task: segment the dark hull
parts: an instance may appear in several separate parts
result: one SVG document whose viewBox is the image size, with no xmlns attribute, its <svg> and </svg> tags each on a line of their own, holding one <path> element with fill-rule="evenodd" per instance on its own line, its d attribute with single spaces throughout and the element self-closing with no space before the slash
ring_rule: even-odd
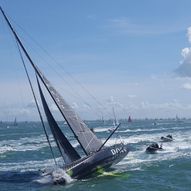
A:
<svg viewBox="0 0 191 191">
<path fill-rule="evenodd" d="M 163 149 L 161 148 L 157 148 L 149 146 L 148 148 L 147 146 L 146 152 L 152 154 L 154 154 L 158 152 L 156 151 L 161 151 Z"/>
<path fill-rule="evenodd" d="M 174 140 L 172 138 L 164 137 L 162 139 L 161 137 L 161 142 L 172 142 Z"/>
<path fill-rule="evenodd" d="M 118 144 L 110 147 L 106 147 L 101 150 L 90 155 L 74 162 L 71 164 L 66 166 L 65 169 L 68 174 L 73 178 L 79 179 L 86 178 L 92 175 L 100 169 L 106 169 L 110 167 L 110 166 L 119 162 L 127 155 L 129 151 L 126 145 L 120 144 Z"/>
<path fill-rule="evenodd" d="M 156 148 L 148 147 L 146 150 L 146 152 L 152 154 L 154 154 L 160 149 Z"/>
</svg>

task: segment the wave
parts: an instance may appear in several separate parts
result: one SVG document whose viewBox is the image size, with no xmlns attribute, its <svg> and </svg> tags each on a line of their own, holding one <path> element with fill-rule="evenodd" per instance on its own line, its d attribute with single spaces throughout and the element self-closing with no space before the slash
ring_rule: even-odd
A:
<svg viewBox="0 0 191 191">
<path fill-rule="evenodd" d="M 22 138 L 15 140 L 6 140 L 0 141 L 0 154 L 1 154 L 12 151 L 24 151 L 39 150 L 44 147 L 46 147 L 48 146 L 47 141 L 44 135 L 39 135 L 41 136 L 33 137 L 28 137 Z M 54 138 L 50 137 L 50 141 L 53 143 L 53 139 Z"/>
<path fill-rule="evenodd" d="M 149 165 L 153 163 L 154 162 L 159 162 L 167 160 L 169 161 L 174 159 L 191 157 L 191 149 L 190 144 L 191 146 L 191 140 L 189 137 L 189 133 L 186 133 L 182 134 L 181 132 L 177 132 L 174 136 L 175 140 L 171 142 L 163 143 L 163 150 L 158 152 L 157 154 L 148 154 L 145 152 L 146 148 L 149 144 L 144 144 L 138 145 L 136 144 L 137 149 L 132 152 L 130 151 L 128 155 L 119 163 L 115 166 L 130 170 L 131 169 L 141 168 L 142 165 Z M 146 141 L 149 138 L 145 138 Z"/>
<path fill-rule="evenodd" d="M 33 181 L 41 184 L 67 184 L 71 183 L 75 181 L 75 179 L 73 179 L 61 168 L 55 167 L 57 168 L 54 168 L 48 171 L 43 172 L 39 178 Z"/>
<path fill-rule="evenodd" d="M 43 160 L 39 160 L 31 161 L 22 162 L 4 163 L 0 163 L 0 171 L 17 171 L 21 172 L 32 171 L 38 171 L 42 169 L 47 169 L 51 168 L 56 165 L 55 164 L 53 159 L 47 159 Z M 56 158 L 57 163 L 61 166 L 63 165 L 62 158 L 60 157 L 58 158 Z"/>
<path fill-rule="evenodd" d="M 130 145 L 134 148 L 118 165 L 117 163 L 117 168 L 121 169 L 130 170 L 141 170 L 143 165 L 149 165 L 154 162 L 167 160 L 171 160 L 182 157 L 191 157 L 191 138 L 190 140 L 191 127 L 189 126 L 179 127 L 181 126 L 165 127 L 161 127 L 158 126 L 150 128 L 142 128 L 132 129 L 133 127 L 126 129 L 123 127 L 118 131 L 121 136 L 113 135 L 116 136 L 108 140 L 107 145 L 111 145 L 116 144 L 122 142 Z M 14 140 L 4 140 L 0 141 L 0 158 L 7 152 L 26 151 L 36 151 L 48 146 L 45 135 L 33 136 L 27 137 Z M 22 172 L 31 171 L 38 171 L 39 169 L 48 168 L 54 166 L 54 161 L 51 159 L 46 159 L 36 160 L 32 161 L 30 157 L 31 161 L 19 162 L 5 162 L 7 163 L 0 162 L 0 171 L 18 171 Z M 164 150 L 154 155 L 150 155 L 145 153 L 146 147 L 152 142 L 160 142 L 160 137 L 168 135 L 166 134 L 172 133 L 174 140 L 173 142 L 163 143 Z M 104 132 L 108 131 L 108 128 L 104 128 L 96 127 L 94 132 Z M 75 147 L 79 146 L 78 141 L 74 140 L 70 143 Z M 49 182 L 51 177 L 42 177 L 45 178 L 40 180 L 43 182 Z M 101 138 L 104 142 L 109 133 L 105 133 L 105 138 Z M 50 136 L 51 144 L 55 146 L 53 142 L 53 138 L 54 137 Z M 134 132 L 130 136 L 123 132 Z M 61 161 L 61 158 L 57 158 L 58 161 Z"/>
<path fill-rule="evenodd" d="M 150 132 L 159 131 L 174 130 L 185 130 L 190 129 L 191 131 L 191 127 L 189 126 L 179 127 L 181 126 L 174 126 L 176 127 L 171 127 L 163 128 L 165 127 L 161 128 L 162 127 L 158 128 L 160 127 L 154 128 L 144 128 L 132 129 L 120 130 L 116 131 L 122 133 L 129 132 Z"/>
<path fill-rule="evenodd" d="M 101 128 L 97 127 L 99 128 L 94 128 L 94 131 L 98 133 L 99 132 L 108 132 L 110 128 Z"/>
</svg>

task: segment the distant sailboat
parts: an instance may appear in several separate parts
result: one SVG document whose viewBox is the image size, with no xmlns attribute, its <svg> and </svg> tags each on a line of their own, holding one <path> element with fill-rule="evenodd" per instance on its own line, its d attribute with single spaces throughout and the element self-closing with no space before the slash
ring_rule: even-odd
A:
<svg viewBox="0 0 191 191">
<path fill-rule="evenodd" d="M 36 73 L 37 83 L 42 104 L 49 126 L 58 149 L 62 157 L 65 164 L 62 168 L 73 178 L 79 179 L 87 177 L 101 168 L 107 169 L 112 165 L 117 163 L 123 159 L 127 155 L 129 151 L 126 145 L 122 143 L 111 146 L 105 146 L 106 143 L 113 134 L 118 128 L 120 124 L 118 124 L 114 130 L 106 140 L 103 144 L 92 131 L 87 126 L 80 118 L 72 108 L 58 92 L 52 85 L 49 80 L 45 77 L 38 67 L 34 63 L 11 24 L 1 7 L 0 8 L 3 15 L 17 42 L 23 64 L 25 66 L 24 59 L 22 57 L 23 52 L 30 63 Z M 84 153 L 84 155 L 80 155 L 74 147 L 73 147 L 68 139 L 61 130 L 59 126 L 51 112 L 47 103 L 43 92 L 42 85 L 47 91 L 56 105 L 71 131 L 80 145 L 80 147 Z M 25 67 L 25 71 L 27 75 L 34 98 L 36 100 L 33 87 L 30 81 L 26 67 Z M 36 103 L 37 109 L 39 108 L 37 102 Z M 43 124 L 42 118 L 41 120 L 42 124 Z M 40 111 L 38 110 L 40 116 Z M 46 130 L 44 129 L 46 135 Z M 49 146 L 51 147 L 51 143 Z"/>
<path fill-rule="evenodd" d="M 103 115 L 101 117 L 101 121 L 104 126 L 105 122 Z"/>
<path fill-rule="evenodd" d="M 115 112 L 114 107 L 112 107 L 113 117 L 114 117 L 113 120 L 113 127 L 109 128 L 108 127 L 108 132 L 113 132 L 114 130 L 119 124 L 118 120 L 117 120 Z"/>
<path fill-rule="evenodd" d="M 13 124 L 13 126 L 17 126 L 18 125 L 16 117 L 15 118 Z"/>
<path fill-rule="evenodd" d="M 178 116 L 177 114 L 175 118 L 176 122 L 183 122 Z"/>
<path fill-rule="evenodd" d="M 114 116 L 113 122 L 113 126 L 116 127 L 118 124 L 119 126 L 119 123 L 117 119 L 114 107 L 112 107 L 113 116 Z"/>
<path fill-rule="evenodd" d="M 132 122 L 131 116 L 128 117 L 128 122 Z"/>
</svg>

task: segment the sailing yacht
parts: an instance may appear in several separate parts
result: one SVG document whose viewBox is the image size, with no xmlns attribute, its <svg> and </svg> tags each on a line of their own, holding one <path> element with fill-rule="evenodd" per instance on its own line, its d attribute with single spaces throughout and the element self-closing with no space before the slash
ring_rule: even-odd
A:
<svg viewBox="0 0 191 191">
<path fill-rule="evenodd" d="M 28 79 L 35 101 L 40 117 L 43 126 L 43 122 L 32 84 L 25 65 L 23 57 L 24 55 L 35 71 L 37 84 L 43 108 L 47 120 L 52 134 L 56 143 L 58 149 L 63 159 L 64 163 L 63 169 L 73 178 L 79 179 L 89 177 L 87 176 L 91 175 L 101 168 L 106 169 L 122 160 L 129 152 L 128 146 L 122 143 L 111 146 L 104 146 L 107 142 L 120 125 L 117 126 L 107 139 L 103 143 L 87 126 L 80 118 L 72 108 L 66 101 L 52 85 L 51 83 L 33 61 L 15 30 L 12 26 L 9 20 L 1 7 L 0 6 L 0 10 L 10 29 L 17 43 L 20 54 Z M 76 149 L 72 145 L 68 139 L 63 133 L 55 119 L 50 110 L 43 91 L 45 88 L 48 93 L 54 102 L 62 116 L 65 121 L 73 134 L 75 138 L 78 142 L 81 148 L 85 155 L 80 155 Z M 51 149 L 51 146 L 45 127 L 44 130 Z M 42 85 L 44 88 L 43 90 Z"/>
<path fill-rule="evenodd" d="M 116 114 L 113 106 L 112 109 L 113 115 L 114 117 L 113 122 L 113 126 L 116 127 L 119 123 L 117 119 Z"/>
<path fill-rule="evenodd" d="M 128 122 L 131 123 L 132 121 L 132 119 L 130 115 L 128 118 Z"/>
<path fill-rule="evenodd" d="M 17 126 L 18 125 L 16 117 L 15 118 L 13 124 L 13 126 Z"/>
</svg>

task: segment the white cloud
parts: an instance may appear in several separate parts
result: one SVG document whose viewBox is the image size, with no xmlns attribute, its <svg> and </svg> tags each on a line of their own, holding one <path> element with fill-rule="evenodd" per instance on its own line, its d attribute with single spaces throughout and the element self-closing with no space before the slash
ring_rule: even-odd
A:
<svg viewBox="0 0 191 191">
<path fill-rule="evenodd" d="M 179 76 L 187 77 L 191 77 L 191 47 L 185 47 L 187 48 L 183 48 L 181 52 L 181 54 L 183 58 L 181 62 L 180 61 L 180 66 L 175 70 L 177 74 L 181 75 Z M 187 34 L 188 40 L 191 44 L 191 28 L 190 26 L 187 30 Z"/>
<path fill-rule="evenodd" d="M 113 83 L 109 80 L 105 80 L 105 75 L 99 74 L 99 81 L 93 80 L 92 83 L 85 84 L 87 89 L 95 96 L 91 97 L 88 93 L 81 90 L 78 91 L 79 96 L 71 94 L 64 90 L 62 82 L 54 83 L 59 87 L 57 88 L 66 100 L 83 119 L 98 119 L 103 115 L 105 119 L 113 118 L 112 110 L 112 106 L 114 107 L 118 118 L 126 118 L 130 115 L 134 118 L 141 118 L 150 117 L 154 118 L 165 117 L 170 117 L 178 115 L 188 117 L 191 112 L 190 97 L 190 92 L 186 90 L 191 87 L 191 81 L 187 78 L 171 78 L 168 76 L 159 76 L 154 79 L 150 77 L 138 79 L 125 79 L 123 82 Z M 39 120 L 38 114 L 34 105 L 34 101 L 32 101 L 32 96 L 27 93 L 30 89 L 23 95 L 24 99 L 20 103 L 20 91 L 12 88 L 15 84 L 8 84 L 8 82 L 0 95 L 1 104 L 0 115 L 0 120 L 13 120 L 15 116 L 19 120 Z M 58 110 L 52 106 L 50 100 L 47 100 L 52 111 Z M 101 104 L 97 104 L 93 97 L 97 97 L 96 98 Z M 63 119 L 56 112 L 55 115 L 59 117 L 58 119 Z M 77 88 L 75 86 L 72 91 Z M 39 96 L 39 104 L 41 102 Z"/>
<path fill-rule="evenodd" d="M 128 98 L 136 98 L 138 96 L 131 94 L 130 94 L 126 96 L 128 96 Z"/>
<path fill-rule="evenodd" d="M 183 48 L 181 52 L 181 54 L 183 58 L 183 62 L 191 63 L 191 48 L 186 47 L 188 48 Z"/>
<path fill-rule="evenodd" d="M 79 107 L 79 105 L 75 102 L 73 102 L 71 107 L 74 109 L 78 109 Z"/>
<path fill-rule="evenodd" d="M 184 85 L 183 83 L 183 88 L 186 89 L 191 90 L 191 84 L 189 83 L 185 83 Z"/>
<path fill-rule="evenodd" d="M 36 104 L 34 100 L 31 100 L 26 106 L 26 108 L 36 108 Z"/>
<path fill-rule="evenodd" d="M 4 107 L 0 113 L 0 116 L 1 120 L 7 121 L 8 120 L 12 121 L 16 116 L 19 121 L 21 120 L 22 121 L 38 119 L 39 121 L 39 118 L 37 118 L 37 110 L 32 108 L 30 108 L 26 106 L 22 107 L 23 106 L 14 105 L 10 105 L 5 108 Z"/>
</svg>

